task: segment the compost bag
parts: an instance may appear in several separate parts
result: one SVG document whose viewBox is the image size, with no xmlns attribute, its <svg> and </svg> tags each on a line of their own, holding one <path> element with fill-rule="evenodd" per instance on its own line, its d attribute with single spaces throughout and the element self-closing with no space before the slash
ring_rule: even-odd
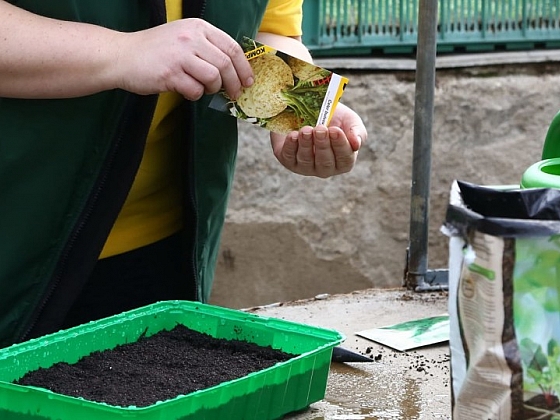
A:
<svg viewBox="0 0 560 420">
<path fill-rule="evenodd" d="M 449 237 L 449 299 L 452 394 L 452 419 L 560 419 L 560 292 L 560 190 L 543 188 L 527 189 L 505 189 L 485 187 L 455 180 L 452 186 L 446 218 L 441 230 Z"/>
</svg>

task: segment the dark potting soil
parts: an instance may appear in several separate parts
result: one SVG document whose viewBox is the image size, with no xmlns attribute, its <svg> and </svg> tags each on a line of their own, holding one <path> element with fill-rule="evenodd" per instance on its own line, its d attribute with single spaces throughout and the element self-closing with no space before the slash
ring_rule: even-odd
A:
<svg viewBox="0 0 560 420">
<path fill-rule="evenodd" d="M 194 331 L 182 325 L 177 325 L 173 330 L 160 332 L 148 337 L 142 337 L 136 342 L 122 345 L 109 350 L 95 352 L 81 359 L 76 364 L 58 363 L 48 368 L 42 368 L 28 373 L 15 383 L 45 388 L 57 393 L 118 406 L 133 406 L 142 407 L 226 382 L 266 368 L 287 360 L 295 356 L 278 350 L 242 341 L 220 339 Z"/>
</svg>

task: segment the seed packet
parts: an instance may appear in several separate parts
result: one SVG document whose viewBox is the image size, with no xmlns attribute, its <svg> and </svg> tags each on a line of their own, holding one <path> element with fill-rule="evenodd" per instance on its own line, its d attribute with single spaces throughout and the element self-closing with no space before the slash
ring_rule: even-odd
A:
<svg viewBox="0 0 560 420">
<path fill-rule="evenodd" d="M 251 87 L 244 89 L 242 95 L 234 102 L 223 90 L 214 95 L 209 106 L 214 109 L 229 113 L 233 116 L 278 133 L 288 133 L 305 126 L 328 125 L 347 84 L 348 79 L 328 70 L 289 55 L 252 39 L 245 37 L 242 46 L 254 72 L 255 82 Z"/>
<path fill-rule="evenodd" d="M 411 349 L 447 342 L 449 338 L 449 317 L 446 313 L 440 315 L 420 318 L 381 327 L 369 329 L 357 332 L 355 334 L 370 340 L 403 352 Z"/>
</svg>

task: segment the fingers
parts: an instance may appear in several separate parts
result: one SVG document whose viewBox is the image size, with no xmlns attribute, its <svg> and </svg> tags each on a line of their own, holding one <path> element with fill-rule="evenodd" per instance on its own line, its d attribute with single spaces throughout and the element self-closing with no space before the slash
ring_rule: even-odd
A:
<svg viewBox="0 0 560 420">
<path fill-rule="evenodd" d="M 358 114 L 343 103 L 339 103 L 336 110 L 330 125 L 331 127 L 336 126 L 340 127 L 344 132 L 353 151 L 356 152 L 360 149 L 362 142 L 367 140 L 367 131 L 361 118 Z"/>
<path fill-rule="evenodd" d="M 353 151 L 355 152 L 359 151 L 363 141 L 367 138 L 367 133 L 363 124 L 362 124 L 351 127 L 347 135 L 348 141 Z"/>
<path fill-rule="evenodd" d="M 337 138 L 331 138 L 329 131 L 326 127 L 319 127 L 314 130 L 315 150 L 314 163 L 317 176 L 324 178 L 331 176 L 337 173 L 337 164 L 334 150 L 333 149 L 334 143 L 330 144 L 332 139 L 336 143 Z"/>
<path fill-rule="evenodd" d="M 350 171 L 354 166 L 356 159 L 356 154 L 342 130 L 337 127 L 328 128 L 324 126 L 313 127 L 304 127 L 298 132 L 292 132 L 286 138 L 281 150 L 277 156 L 280 161 L 285 167 L 298 174 L 325 178 Z"/>
<path fill-rule="evenodd" d="M 208 45 L 204 45 L 197 49 L 196 54 L 199 59 L 193 65 L 188 67 L 188 72 L 196 77 L 199 82 L 203 84 L 205 93 L 210 94 L 216 93 L 223 87 L 230 98 L 235 99 L 241 94 L 242 87 L 251 85 L 253 75 L 251 67 L 246 58 L 240 45 L 223 32 L 216 30 L 210 30 L 207 37 Z"/>
<path fill-rule="evenodd" d="M 179 93 L 186 99 L 191 101 L 195 101 L 201 98 L 206 91 L 205 85 L 189 75 L 185 73 L 175 82 L 173 88 L 169 89 Z"/>
<path fill-rule="evenodd" d="M 200 19 L 182 19 L 142 31 L 123 34 L 118 37 L 119 54 L 110 75 L 118 87 L 138 94 L 150 94 L 171 91 L 177 92 L 190 100 L 198 100 L 204 93 L 213 94 L 223 88 L 231 98 L 237 98 L 241 93 L 242 87 L 251 85 L 253 81 L 253 72 L 241 46 L 225 32 Z"/>
<path fill-rule="evenodd" d="M 333 127 L 328 129 L 331 140 L 332 149 L 334 154 L 338 173 L 344 173 L 350 171 L 354 166 L 356 162 L 357 152 L 361 143 L 361 139 L 357 135 L 356 138 L 357 148 L 354 148 L 351 141 L 339 128 Z"/>
<path fill-rule="evenodd" d="M 307 174 L 312 172 L 315 166 L 315 155 L 314 151 L 313 130 L 311 127 L 305 127 L 300 130 L 298 137 L 298 148 L 296 158 L 296 163 L 299 169 L 302 173 Z"/>
<path fill-rule="evenodd" d="M 252 85 L 253 81 L 253 72 L 242 48 L 235 40 L 223 32 L 219 31 L 218 34 L 221 37 L 226 39 L 213 41 L 214 32 L 208 37 L 210 42 L 214 45 L 218 45 L 221 51 L 226 55 L 222 57 L 222 62 L 218 62 L 218 67 L 221 71 L 220 72 L 224 81 L 223 86 L 227 90 L 230 82 L 234 85 L 240 84 L 244 87 L 248 87 Z"/>
<path fill-rule="evenodd" d="M 281 135 L 275 133 L 271 133 L 272 138 L 274 143 L 278 144 L 278 148 L 273 145 L 273 147 L 275 154 L 281 163 L 287 168 L 297 173 L 295 169 L 297 165 L 297 155 L 299 139 L 299 134 L 296 130 L 288 135 L 285 139 L 281 139 Z M 274 141 L 274 137 L 276 137 L 276 141 Z"/>
</svg>

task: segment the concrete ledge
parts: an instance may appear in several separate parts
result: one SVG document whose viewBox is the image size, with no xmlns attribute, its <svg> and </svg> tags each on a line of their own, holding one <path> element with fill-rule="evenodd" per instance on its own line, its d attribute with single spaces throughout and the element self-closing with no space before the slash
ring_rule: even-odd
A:
<svg viewBox="0 0 560 420">
<path fill-rule="evenodd" d="M 336 295 L 321 295 L 314 298 L 246 309 L 259 315 L 289 320 L 339 331 L 347 337 L 340 347 L 371 357 L 374 363 L 332 363 L 325 399 L 311 405 L 309 409 L 297 414 L 285 416 L 286 420 L 351 419 L 396 418 L 402 420 L 433 419 L 450 419 L 451 409 L 451 396 L 448 342 L 401 352 L 357 336 L 355 332 L 445 313 L 449 310 L 447 294 L 442 292 L 425 294 L 412 292 L 401 288 L 389 289 L 371 289 Z"/>
<path fill-rule="evenodd" d="M 530 51 L 500 52 L 467 54 L 441 55 L 436 58 L 436 69 L 442 69 L 513 64 L 542 63 L 549 62 L 560 62 L 560 50 L 536 50 Z M 409 58 L 382 58 L 360 57 L 338 57 L 334 58 L 318 58 L 313 61 L 321 67 L 331 69 L 360 70 L 391 70 L 414 71 L 416 68 L 416 60 Z"/>
</svg>

